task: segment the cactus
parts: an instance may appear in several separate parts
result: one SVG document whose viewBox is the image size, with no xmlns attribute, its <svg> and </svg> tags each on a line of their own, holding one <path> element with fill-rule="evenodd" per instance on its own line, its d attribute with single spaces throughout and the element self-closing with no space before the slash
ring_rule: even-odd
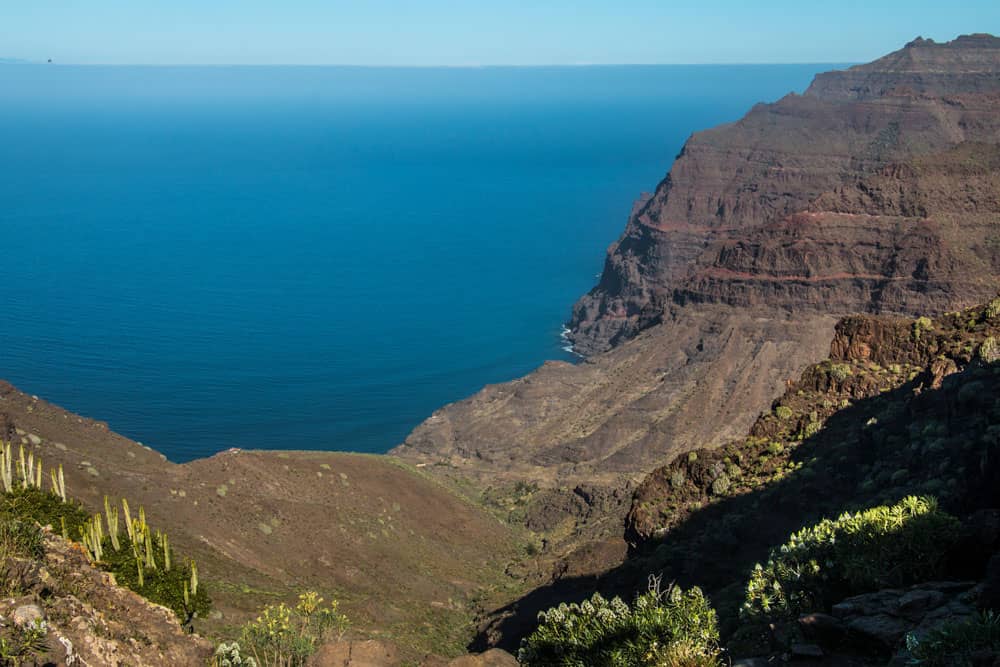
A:
<svg viewBox="0 0 1000 667">
<path fill-rule="evenodd" d="M 198 587 L 198 576 L 196 562 L 192 560 L 190 564 L 191 566 L 191 595 L 197 595 Z"/>
<path fill-rule="evenodd" d="M 167 572 L 171 569 L 171 561 L 169 545 L 168 540 L 166 533 L 160 533 L 160 540 L 163 550 L 164 568 Z"/>
<path fill-rule="evenodd" d="M 103 558 L 103 532 L 101 514 L 96 514 L 80 528 L 81 540 L 92 560 L 99 563 Z"/>
<path fill-rule="evenodd" d="M 13 460 L 10 443 L 3 443 L 0 447 L 0 479 L 2 479 L 3 487 L 5 492 L 9 492 L 13 491 L 14 482 L 13 481 Z"/>
<path fill-rule="evenodd" d="M 127 500 L 123 498 L 122 501 L 125 524 L 129 536 L 130 542 L 135 543 L 135 538 L 133 522 L 131 516 L 129 506 Z"/>
<path fill-rule="evenodd" d="M 136 561 L 138 577 L 138 588 L 144 588 L 144 570 L 143 566 L 142 559 L 136 556 Z"/>
<path fill-rule="evenodd" d="M 145 558 L 146 566 L 151 570 L 156 570 L 157 568 L 152 543 L 152 537 L 151 533 L 148 529 L 144 531 L 145 539 Z"/>
<path fill-rule="evenodd" d="M 18 469 L 20 474 L 21 484 L 23 488 L 27 488 L 27 482 L 26 461 L 24 449 L 23 445 L 19 445 L 19 467 Z"/>
<path fill-rule="evenodd" d="M 133 526 L 133 533 L 135 537 L 130 543 L 134 557 L 140 560 L 144 558 L 143 548 L 144 544 L 141 533 L 138 532 L 137 524 Z"/>
<path fill-rule="evenodd" d="M 108 496 L 104 496 L 104 502 L 105 510 L 108 526 L 108 533 L 113 547 L 116 552 L 120 551 L 119 530 L 119 515 L 116 507 L 111 507 Z"/>
<path fill-rule="evenodd" d="M 58 471 L 58 493 L 64 503 L 67 502 L 65 479 L 64 472 L 62 464 L 60 464 Z"/>
</svg>

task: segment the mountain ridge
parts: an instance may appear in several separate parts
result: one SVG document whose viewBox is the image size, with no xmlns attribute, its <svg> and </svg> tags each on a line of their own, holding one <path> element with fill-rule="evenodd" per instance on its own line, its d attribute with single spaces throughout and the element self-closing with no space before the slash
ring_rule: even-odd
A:
<svg viewBox="0 0 1000 667">
<path fill-rule="evenodd" d="M 481 618 L 478 644 L 512 647 L 537 623 L 537 610 L 595 589 L 634 593 L 651 571 L 666 571 L 687 585 L 700 577 L 728 605 L 734 573 L 779 541 L 808 514 L 894 491 L 938 491 L 946 500 L 994 501 L 996 480 L 991 451 L 948 445 L 979 429 L 989 436 L 994 411 L 999 301 L 966 312 L 958 309 L 990 301 L 1000 287 L 1000 39 L 974 34 L 941 45 L 918 39 L 884 59 L 818 78 L 806 93 L 755 106 L 742 120 L 694 135 L 656 192 L 636 205 L 623 236 L 611 246 L 600 284 L 575 306 L 571 340 L 590 356 L 577 365 L 552 361 L 526 377 L 493 386 L 435 412 L 387 457 L 335 453 L 232 450 L 181 465 L 110 431 L 107 424 L 82 418 L 0 383 L 0 434 L 49 464 L 62 464 L 73 493 L 95 511 L 105 495 L 128 496 L 202 565 L 222 615 L 199 620 L 200 629 L 223 635 L 271 599 L 287 598 L 306 587 L 336 591 L 365 636 L 403 643 L 416 661 L 432 650 L 460 654 L 476 616 Z M 761 503 L 777 498 L 778 520 L 758 530 Z M 816 482 L 815 465 L 843 488 Z M 798 493 L 816 494 L 804 510 Z"/>
<path fill-rule="evenodd" d="M 825 356 L 837 317 L 853 313 L 933 315 L 986 300 L 1000 288 L 1000 202 L 997 164 L 1000 148 L 1000 39 L 977 35 L 940 45 L 922 40 L 875 62 L 817 76 L 807 93 L 756 106 L 741 120 L 693 134 L 654 194 L 639 200 L 620 239 L 611 245 L 599 284 L 575 304 L 568 338 L 587 360 L 574 366 L 550 363 L 524 378 L 485 388 L 471 398 L 443 407 L 415 429 L 391 454 L 460 476 L 526 476 L 554 486 L 599 477 L 614 485 L 612 472 L 636 479 L 656 460 L 702 446 L 714 446 L 747 427 L 807 364 Z M 958 71 L 954 77 L 924 76 L 932 66 Z"/>
</svg>

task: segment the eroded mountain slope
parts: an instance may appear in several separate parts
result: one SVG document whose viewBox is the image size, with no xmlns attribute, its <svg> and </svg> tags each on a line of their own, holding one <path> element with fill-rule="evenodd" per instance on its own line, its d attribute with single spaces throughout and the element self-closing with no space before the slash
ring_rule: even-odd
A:
<svg viewBox="0 0 1000 667">
<path fill-rule="evenodd" d="M 215 612 L 195 625 L 205 634 L 225 636 L 267 604 L 311 588 L 341 599 L 359 634 L 395 641 L 410 655 L 460 653 L 468 639 L 478 600 L 515 583 L 502 571 L 521 550 L 519 534 L 448 487 L 410 467 L 385 457 L 327 452 L 273 452 L 232 450 L 182 465 L 174 464 L 150 449 L 112 432 L 106 424 L 77 416 L 4 383 L 0 385 L 0 435 L 22 445 L 48 468 L 63 464 L 70 494 L 100 512 L 105 494 L 144 506 L 151 525 L 167 532 L 173 545 L 196 559 L 214 602 Z"/>
<path fill-rule="evenodd" d="M 650 470 L 650 464 L 696 447 L 717 445 L 745 430 L 807 363 L 825 357 L 835 317 L 858 312 L 932 315 L 992 298 L 1000 283 L 1000 39 L 979 34 L 941 45 L 921 39 L 871 64 L 819 75 L 804 95 L 790 95 L 773 104 L 758 104 L 740 121 L 693 135 L 653 196 L 635 208 L 622 238 L 611 246 L 600 284 L 575 305 L 570 335 L 579 350 L 593 355 L 580 365 L 548 364 L 525 378 L 487 388 L 471 398 L 443 408 L 418 427 L 392 454 L 457 474 L 522 476 L 557 485 L 639 475 Z"/>
</svg>

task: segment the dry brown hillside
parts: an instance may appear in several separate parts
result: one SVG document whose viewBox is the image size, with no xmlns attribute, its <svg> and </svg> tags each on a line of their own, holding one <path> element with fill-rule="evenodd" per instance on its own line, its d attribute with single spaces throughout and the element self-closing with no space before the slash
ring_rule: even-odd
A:
<svg viewBox="0 0 1000 667">
<path fill-rule="evenodd" d="M 503 569 L 521 549 L 515 532 L 446 486 L 391 458 L 330 452 L 272 452 L 232 450 L 182 465 L 174 464 L 152 450 L 112 432 L 106 424 L 81 417 L 3 384 L 0 388 L 0 426 L 14 443 L 22 443 L 49 467 L 64 464 L 70 494 L 98 511 L 105 495 L 127 498 L 133 506 L 144 505 L 151 524 L 166 531 L 177 548 L 195 557 L 214 602 L 215 612 L 195 625 L 207 635 L 225 636 L 265 604 L 288 598 L 306 588 L 342 600 L 358 634 L 396 641 L 411 653 L 460 654 L 470 635 L 477 599 L 512 584 Z"/>
</svg>

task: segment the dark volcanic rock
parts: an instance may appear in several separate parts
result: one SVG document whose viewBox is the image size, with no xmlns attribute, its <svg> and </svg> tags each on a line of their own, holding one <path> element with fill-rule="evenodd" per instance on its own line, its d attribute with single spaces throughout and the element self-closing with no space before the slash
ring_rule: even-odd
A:
<svg viewBox="0 0 1000 667">
<path fill-rule="evenodd" d="M 888 654 L 902 648 L 904 638 L 909 632 L 921 639 L 930 631 L 947 623 L 968 619 L 975 611 L 972 601 L 975 596 L 972 582 L 931 582 L 911 587 L 906 591 L 888 590 L 852 597 L 833 607 L 833 614 L 844 623 L 853 641 Z"/>
<path fill-rule="evenodd" d="M 980 598 L 978 602 L 980 607 L 984 609 L 991 609 L 996 610 L 1000 609 L 1000 553 L 996 553 L 992 558 L 988 565 L 987 572 Z"/>
</svg>

